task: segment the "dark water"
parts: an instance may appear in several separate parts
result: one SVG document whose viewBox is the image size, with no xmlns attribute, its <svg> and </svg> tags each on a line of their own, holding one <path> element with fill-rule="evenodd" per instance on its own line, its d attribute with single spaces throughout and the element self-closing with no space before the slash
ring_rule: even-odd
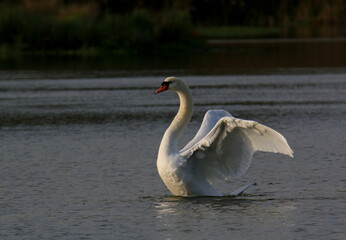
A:
<svg viewBox="0 0 346 240">
<path fill-rule="evenodd" d="M 266 153 L 256 153 L 252 165 L 244 177 L 233 182 L 217 184 L 217 188 L 226 194 L 245 183 L 255 179 L 257 184 L 240 197 L 202 198 L 181 198 L 171 196 L 161 181 L 156 171 L 156 156 L 161 137 L 177 109 L 178 99 L 173 93 L 158 95 L 153 94 L 165 76 L 159 74 L 173 72 L 174 67 L 147 71 L 139 68 L 135 74 L 126 74 L 103 69 L 61 70 L 48 71 L 11 69 L 0 72 L 0 231 L 0 239 L 345 239 L 346 205 L 346 73 L 341 66 L 327 66 L 322 63 L 325 68 L 271 68 L 260 68 L 247 74 L 192 74 L 194 67 L 181 70 L 177 73 L 191 86 L 196 105 L 193 119 L 186 132 L 182 144 L 192 137 L 207 109 L 224 108 L 238 117 L 256 120 L 281 132 L 287 139 L 295 153 L 295 158 Z"/>
</svg>

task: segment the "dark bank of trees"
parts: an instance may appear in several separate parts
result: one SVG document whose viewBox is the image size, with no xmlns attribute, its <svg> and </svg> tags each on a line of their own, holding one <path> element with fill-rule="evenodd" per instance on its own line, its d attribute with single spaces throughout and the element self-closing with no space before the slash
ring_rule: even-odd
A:
<svg viewBox="0 0 346 240">
<path fill-rule="evenodd" d="M 342 0 L 212 0 L 159 0 L 155 1 L 145 0 L 1 0 L 0 5 L 0 52 L 16 51 L 63 52 L 79 52 L 90 53 L 102 51 L 113 52 L 152 52 L 165 50 L 172 51 L 194 48 L 200 44 L 201 40 L 206 37 L 285 37 L 290 36 L 290 29 L 297 27 L 309 30 L 304 36 L 324 36 L 318 29 L 329 29 L 340 28 L 341 32 L 333 35 L 327 31 L 331 36 L 343 35 L 342 29 L 346 21 L 346 2 Z M 310 29 L 317 29 L 312 35 Z M 233 34 L 236 28 L 237 34 Z"/>
<path fill-rule="evenodd" d="M 288 21 L 292 22 L 297 21 L 308 23 L 337 24 L 345 23 L 346 19 L 346 2 L 342 0 L 249 0 L 159 0 L 155 1 L 147 0 L 103 0 L 99 1 L 83 0 L 63 0 L 65 4 L 77 3 L 84 4 L 95 2 L 101 12 L 121 13 L 128 12 L 138 8 L 145 8 L 154 11 L 161 11 L 165 9 L 176 9 L 187 12 L 191 15 L 192 22 L 196 24 L 209 25 L 260 25 L 264 26 L 269 25 L 277 25 Z"/>
</svg>

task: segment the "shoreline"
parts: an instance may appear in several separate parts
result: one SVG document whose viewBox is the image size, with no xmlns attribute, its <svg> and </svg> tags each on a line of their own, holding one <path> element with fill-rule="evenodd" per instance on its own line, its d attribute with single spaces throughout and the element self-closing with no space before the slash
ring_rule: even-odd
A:
<svg viewBox="0 0 346 240">
<path fill-rule="evenodd" d="M 262 38 L 244 39 L 210 39 L 206 40 L 206 44 L 214 46 L 221 45 L 245 44 L 249 44 L 274 43 L 320 43 L 327 42 L 325 43 L 340 42 L 346 42 L 346 37 L 339 37 L 335 38 L 327 37 L 317 37 L 315 38 L 266 38 L 260 39 Z"/>
</svg>

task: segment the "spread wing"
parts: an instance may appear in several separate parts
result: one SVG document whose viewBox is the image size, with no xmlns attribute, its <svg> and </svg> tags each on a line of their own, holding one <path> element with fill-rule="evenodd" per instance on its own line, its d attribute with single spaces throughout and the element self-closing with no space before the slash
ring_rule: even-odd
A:
<svg viewBox="0 0 346 240">
<path fill-rule="evenodd" d="M 293 153 L 286 140 L 281 134 L 272 129 L 254 121 L 244 120 L 235 118 L 228 112 L 221 110 L 212 110 L 207 112 L 200 128 L 193 140 L 186 145 L 180 152 L 181 156 L 194 165 L 195 173 L 202 177 L 210 182 L 215 178 L 236 178 L 241 176 L 246 172 L 251 162 L 254 152 L 261 151 L 279 153 L 285 154 L 293 157 Z"/>
</svg>

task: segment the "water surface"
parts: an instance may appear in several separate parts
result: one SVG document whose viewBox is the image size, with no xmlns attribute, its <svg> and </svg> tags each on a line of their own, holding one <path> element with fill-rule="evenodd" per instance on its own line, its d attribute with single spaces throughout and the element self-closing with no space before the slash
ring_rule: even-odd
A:
<svg viewBox="0 0 346 240">
<path fill-rule="evenodd" d="M 341 67 L 326 66 L 322 68 L 291 68 L 256 71 L 245 74 L 226 73 L 218 74 L 193 74 L 193 70 L 177 72 L 191 87 L 196 103 L 194 116 L 182 140 L 181 146 L 192 138 L 198 128 L 206 110 L 222 108 L 241 118 L 256 120 L 281 132 L 287 139 L 295 153 L 295 158 L 269 153 L 256 153 L 248 171 L 241 179 L 225 183 L 217 183 L 217 188 L 226 194 L 251 180 L 256 180 L 257 184 L 240 197 L 200 198 L 181 198 L 171 196 L 161 181 L 156 170 L 156 156 L 161 137 L 177 110 L 178 100 L 174 93 L 152 94 L 171 70 L 149 71 L 141 76 L 137 74 L 121 74 L 117 71 L 98 70 L 45 70 L 33 69 L 0 71 L 0 210 L 0 238 L 6 239 L 221 239 L 345 239 L 346 203 L 345 183 L 346 157 L 346 74 Z"/>
</svg>

